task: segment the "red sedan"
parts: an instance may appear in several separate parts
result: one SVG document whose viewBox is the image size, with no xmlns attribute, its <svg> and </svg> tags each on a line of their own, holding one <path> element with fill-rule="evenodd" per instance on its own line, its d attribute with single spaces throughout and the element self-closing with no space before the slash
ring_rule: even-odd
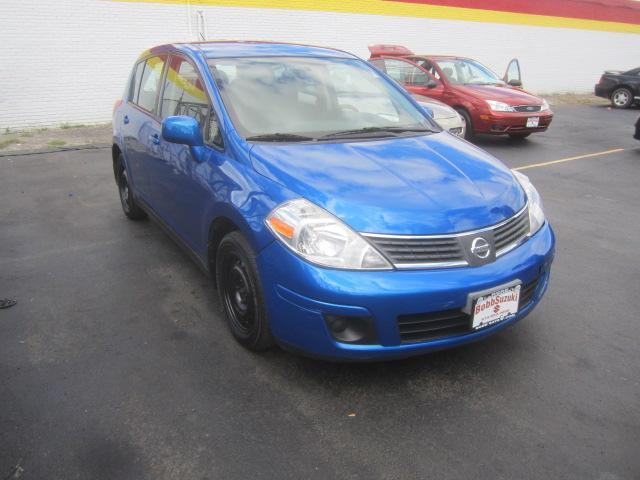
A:
<svg viewBox="0 0 640 480">
<path fill-rule="evenodd" d="M 520 69 L 518 61 L 512 60 L 503 79 L 475 60 L 453 56 L 416 55 L 404 47 L 393 45 L 374 45 L 369 47 L 371 54 L 369 61 L 414 93 L 437 99 L 457 110 L 466 123 L 466 138 L 471 138 L 475 134 L 490 134 L 495 135 L 506 134 L 514 138 L 524 138 L 535 132 L 546 131 L 554 116 L 546 101 L 527 92 L 521 88 Z"/>
</svg>

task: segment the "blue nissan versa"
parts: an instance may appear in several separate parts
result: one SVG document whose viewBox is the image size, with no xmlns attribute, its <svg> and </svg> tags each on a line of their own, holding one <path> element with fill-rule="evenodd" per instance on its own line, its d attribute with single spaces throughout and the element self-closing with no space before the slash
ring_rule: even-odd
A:
<svg viewBox="0 0 640 480">
<path fill-rule="evenodd" d="M 143 53 L 134 67 L 122 100 L 115 103 L 113 165 L 124 213 L 134 221 L 150 215 L 213 276 L 232 334 L 245 347 L 258 351 L 274 344 L 324 358 L 361 360 L 403 357 L 460 345 L 490 335 L 529 314 L 546 290 L 554 251 L 554 235 L 543 213 L 540 197 L 526 176 L 513 172 L 483 150 L 442 130 L 401 86 L 369 64 L 348 53 L 327 48 L 263 42 L 212 42 L 164 45 Z"/>
</svg>

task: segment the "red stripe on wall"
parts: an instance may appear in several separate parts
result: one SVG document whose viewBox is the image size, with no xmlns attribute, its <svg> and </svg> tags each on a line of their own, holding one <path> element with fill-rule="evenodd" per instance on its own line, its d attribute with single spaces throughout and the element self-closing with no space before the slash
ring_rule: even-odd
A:
<svg viewBox="0 0 640 480">
<path fill-rule="evenodd" d="M 633 24 L 640 24 L 640 2 L 635 2 L 631 0 L 386 0 L 401 3 L 411 3 L 498 11 L 561 17 L 626 23 Z"/>
</svg>

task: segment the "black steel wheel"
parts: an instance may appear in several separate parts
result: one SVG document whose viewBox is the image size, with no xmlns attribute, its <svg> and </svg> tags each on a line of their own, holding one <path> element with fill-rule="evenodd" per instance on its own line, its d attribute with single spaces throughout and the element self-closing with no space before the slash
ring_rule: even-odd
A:
<svg viewBox="0 0 640 480">
<path fill-rule="evenodd" d="M 146 214 L 136 203 L 130 186 L 129 179 L 121 154 L 118 160 L 118 170 L 117 183 L 121 205 L 124 213 L 130 220 L 141 220 L 146 218 Z"/>
<path fill-rule="evenodd" d="M 216 278 L 220 302 L 224 311 L 229 327 L 236 340 L 246 348 L 257 351 L 267 349 L 274 344 L 267 317 L 262 290 L 252 249 L 248 243 L 239 232 L 231 232 L 225 236 L 221 242 L 216 255 Z"/>
</svg>

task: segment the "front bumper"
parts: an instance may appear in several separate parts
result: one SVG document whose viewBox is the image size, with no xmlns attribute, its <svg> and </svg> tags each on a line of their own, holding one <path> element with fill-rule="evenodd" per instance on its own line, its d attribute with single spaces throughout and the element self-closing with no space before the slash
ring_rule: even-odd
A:
<svg viewBox="0 0 640 480">
<path fill-rule="evenodd" d="M 546 131 L 553 119 L 553 113 L 549 110 L 529 113 L 513 112 L 493 112 L 480 114 L 475 118 L 473 118 L 473 125 L 476 133 L 499 135 L 513 133 L 529 133 Z M 531 128 L 526 126 L 527 119 L 533 117 L 539 117 L 539 122 L 538 127 Z"/>
<path fill-rule="evenodd" d="M 444 117 L 435 118 L 436 122 L 445 130 L 457 136 L 464 138 L 465 132 L 463 123 L 460 117 L 458 115 L 450 117 Z"/>
<path fill-rule="evenodd" d="M 257 258 L 273 335 L 284 346 L 320 357 L 348 360 L 367 360 L 405 357 L 456 346 L 474 341 L 500 330 L 526 316 L 536 305 L 546 289 L 554 253 L 555 236 L 549 225 L 545 224 L 540 231 L 519 247 L 485 266 L 431 270 L 352 271 L 326 269 L 315 266 L 301 259 L 276 241 L 263 250 Z M 464 308 L 470 293 L 484 291 L 517 280 L 526 284 L 539 277 L 538 285 L 531 300 L 516 316 L 484 329 L 454 336 L 413 343 L 402 343 L 397 322 L 397 316 Z M 331 336 L 325 320 L 326 315 L 367 317 L 372 319 L 377 335 L 378 343 L 365 345 L 338 342 Z"/>
</svg>

